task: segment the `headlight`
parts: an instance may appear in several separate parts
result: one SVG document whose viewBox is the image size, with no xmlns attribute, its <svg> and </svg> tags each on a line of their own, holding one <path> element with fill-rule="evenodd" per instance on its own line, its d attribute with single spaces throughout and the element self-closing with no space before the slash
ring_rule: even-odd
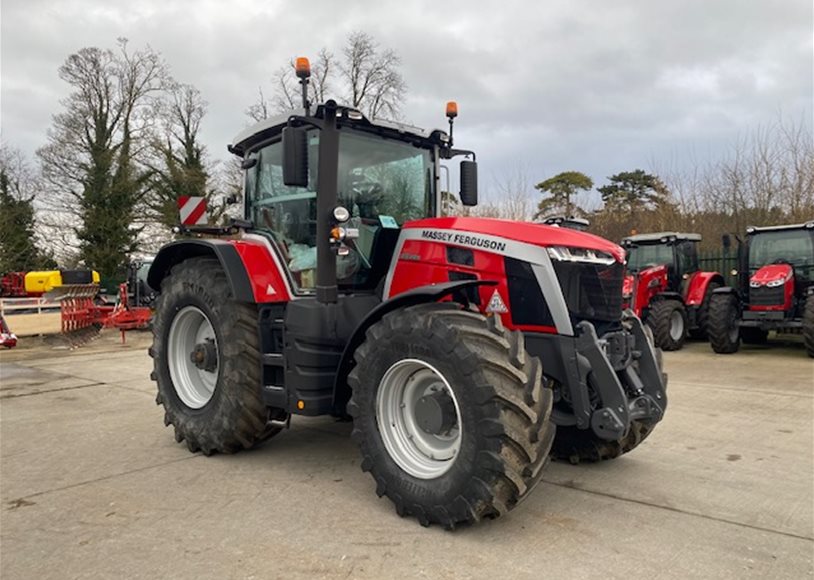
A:
<svg viewBox="0 0 814 580">
<path fill-rule="evenodd" d="M 336 206 L 333 211 L 333 215 L 334 219 L 337 223 L 343 223 L 347 222 L 350 218 L 350 213 L 346 207 L 340 206 Z"/>
<path fill-rule="evenodd" d="M 768 282 L 766 285 L 771 288 L 779 287 L 785 284 L 786 280 L 787 279 L 778 279 Z"/>
<path fill-rule="evenodd" d="M 590 263 L 594 264 L 609 265 L 615 263 L 615 258 L 610 254 L 603 252 L 589 249 L 554 246 L 547 248 L 549 256 L 552 260 L 571 262 Z"/>
<path fill-rule="evenodd" d="M 750 281 L 750 287 L 753 288 L 758 288 L 762 285 L 760 284 L 762 283 L 754 281 Z"/>
</svg>

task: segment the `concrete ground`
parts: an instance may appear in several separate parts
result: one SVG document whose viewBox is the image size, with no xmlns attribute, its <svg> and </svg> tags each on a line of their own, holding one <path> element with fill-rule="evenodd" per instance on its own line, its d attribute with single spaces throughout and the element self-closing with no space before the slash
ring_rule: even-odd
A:
<svg viewBox="0 0 814 580">
<path fill-rule="evenodd" d="M 195 456 L 175 442 L 155 399 L 146 349 L 149 337 L 131 332 L 124 347 L 112 333 L 73 351 L 45 343 L 0 354 L 0 575 L 4 578 L 405 578 L 810 578 L 814 573 L 814 363 L 797 343 L 746 349 L 734 356 L 716 356 L 701 342 L 665 356 L 671 402 L 665 419 L 641 447 L 621 459 L 598 465 L 551 464 L 535 492 L 508 517 L 451 533 L 397 517 L 389 501 L 375 497 L 373 479 L 360 471 L 358 453 L 349 438 L 350 425 L 327 419 L 293 419 L 292 428 L 255 450 L 231 456 Z"/>
</svg>

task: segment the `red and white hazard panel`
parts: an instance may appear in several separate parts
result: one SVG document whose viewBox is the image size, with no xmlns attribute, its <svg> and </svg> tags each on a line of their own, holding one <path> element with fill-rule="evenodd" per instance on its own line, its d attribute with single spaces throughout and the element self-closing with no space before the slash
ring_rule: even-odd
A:
<svg viewBox="0 0 814 580">
<path fill-rule="evenodd" d="M 178 199 L 178 205 L 180 217 L 180 223 L 187 226 L 194 225 L 207 225 L 206 202 L 204 197 L 181 196 Z"/>
</svg>

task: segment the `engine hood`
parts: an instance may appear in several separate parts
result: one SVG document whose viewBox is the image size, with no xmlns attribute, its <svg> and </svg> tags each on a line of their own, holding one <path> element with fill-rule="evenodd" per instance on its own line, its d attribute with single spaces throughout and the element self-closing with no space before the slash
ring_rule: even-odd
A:
<svg viewBox="0 0 814 580">
<path fill-rule="evenodd" d="M 750 283 L 754 285 L 765 285 L 771 283 L 784 282 L 792 276 L 792 267 L 788 264 L 773 264 L 764 266 L 757 270 L 750 278 Z"/>
<path fill-rule="evenodd" d="M 402 229 L 421 229 L 446 230 L 487 235 L 544 247 L 552 247 L 556 246 L 592 250 L 609 254 L 619 263 L 624 263 L 624 250 L 617 244 L 595 235 L 566 228 L 533 223 L 487 218 L 463 217 L 447 217 L 417 220 L 405 223 Z"/>
</svg>

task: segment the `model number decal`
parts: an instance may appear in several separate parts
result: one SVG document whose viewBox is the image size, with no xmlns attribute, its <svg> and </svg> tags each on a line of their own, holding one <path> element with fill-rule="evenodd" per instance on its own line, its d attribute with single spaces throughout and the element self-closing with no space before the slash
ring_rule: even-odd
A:
<svg viewBox="0 0 814 580">
<path fill-rule="evenodd" d="M 422 237 L 428 239 L 462 245 L 504 252 L 506 248 L 506 243 L 488 239 L 472 235 L 450 231 L 422 230 Z"/>
</svg>

